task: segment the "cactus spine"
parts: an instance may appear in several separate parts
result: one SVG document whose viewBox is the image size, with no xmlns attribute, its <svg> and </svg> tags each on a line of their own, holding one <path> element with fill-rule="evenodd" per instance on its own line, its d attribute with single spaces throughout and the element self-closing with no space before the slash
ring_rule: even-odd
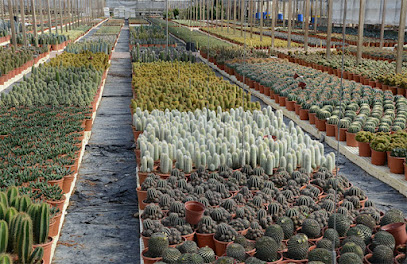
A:
<svg viewBox="0 0 407 264">
<path fill-rule="evenodd" d="M 8 245 L 9 235 L 8 225 L 6 221 L 2 220 L 0 220 L 0 253 L 5 253 L 7 250 Z"/>
<path fill-rule="evenodd" d="M 33 222 L 34 232 L 34 243 L 37 244 L 43 244 L 47 242 L 48 238 L 49 228 L 49 223 L 50 207 L 47 203 L 44 203 L 40 204 L 34 204 L 29 208 L 28 213 L 30 215 Z"/>
</svg>

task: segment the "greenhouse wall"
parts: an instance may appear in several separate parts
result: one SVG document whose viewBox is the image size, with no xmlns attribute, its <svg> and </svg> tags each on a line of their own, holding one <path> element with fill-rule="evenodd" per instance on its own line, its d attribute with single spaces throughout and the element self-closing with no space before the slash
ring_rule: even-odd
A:
<svg viewBox="0 0 407 264">
<path fill-rule="evenodd" d="M 383 0 L 366 0 L 365 19 L 365 24 L 381 24 L 383 5 Z M 401 5 L 401 0 L 387 0 L 386 7 L 386 14 L 385 25 L 391 25 L 397 26 L 399 25 Z M 347 0 L 347 7 L 346 22 L 349 24 L 358 24 L 359 18 L 360 0 Z M 333 4 L 333 22 L 339 24 L 343 22 L 344 5 L 344 0 L 335 0 Z"/>
</svg>

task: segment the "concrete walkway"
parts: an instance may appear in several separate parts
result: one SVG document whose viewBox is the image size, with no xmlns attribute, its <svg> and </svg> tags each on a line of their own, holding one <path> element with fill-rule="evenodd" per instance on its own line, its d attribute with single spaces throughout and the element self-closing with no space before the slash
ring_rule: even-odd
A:
<svg viewBox="0 0 407 264">
<path fill-rule="evenodd" d="M 133 141 L 131 126 L 132 121 L 129 106 L 132 95 L 131 88 L 131 69 L 130 54 L 128 49 L 129 35 L 128 26 L 124 26 L 113 55 L 104 90 L 102 99 L 92 130 L 92 134 L 81 165 L 75 191 L 71 199 L 71 205 L 68 209 L 67 214 L 53 262 L 59 264 L 139 263 L 139 220 L 132 215 L 138 211 L 136 187 L 136 165 L 134 152 L 131 148 Z"/>
</svg>

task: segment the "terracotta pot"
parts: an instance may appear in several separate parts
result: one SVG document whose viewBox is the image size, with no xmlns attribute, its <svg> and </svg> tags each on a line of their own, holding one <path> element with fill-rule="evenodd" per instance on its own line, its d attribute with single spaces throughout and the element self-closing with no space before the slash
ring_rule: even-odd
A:
<svg viewBox="0 0 407 264">
<path fill-rule="evenodd" d="M 383 91 L 388 90 L 388 88 L 389 86 L 385 84 L 382 84 L 382 89 Z"/>
<path fill-rule="evenodd" d="M 337 131 L 337 126 L 332 124 L 328 124 L 327 122 L 326 127 L 326 136 L 330 136 L 331 137 L 335 136 L 335 131 Z"/>
<path fill-rule="evenodd" d="M 359 156 L 364 157 L 369 157 L 371 156 L 371 152 L 370 143 L 358 142 L 359 152 Z"/>
<path fill-rule="evenodd" d="M 296 103 L 294 104 L 295 112 L 298 116 L 300 113 L 300 111 L 301 105 L 300 105 Z"/>
<path fill-rule="evenodd" d="M 348 73 L 347 78 L 349 80 L 353 80 L 353 75 L 355 74 L 351 73 Z"/>
<path fill-rule="evenodd" d="M 346 141 L 346 134 L 347 128 L 340 128 L 339 131 L 339 138 L 338 135 L 338 129 L 335 130 L 335 139 L 341 141 Z"/>
<path fill-rule="evenodd" d="M 140 185 L 144 182 L 147 177 L 149 173 L 147 172 L 138 172 L 139 182 Z"/>
<path fill-rule="evenodd" d="M 286 99 L 286 104 L 285 104 L 288 111 L 295 111 L 295 101 L 288 101 L 287 97 Z"/>
<path fill-rule="evenodd" d="M 392 224 L 386 225 L 381 227 L 381 229 L 388 232 L 392 234 L 396 241 L 396 246 L 398 245 L 405 244 L 407 241 L 406 224 L 404 223 L 394 223 Z"/>
<path fill-rule="evenodd" d="M 356 133 L 349 133 L 347 130 L 346 133 L 346 140 L 347 146 L 354 147 L 358 147 L 358 143 L 355 138 L 356 138 Z"/>
<path fill-rule="evenodd" d="M 259 84 L 259 86 L 260 90 L 259 88 L 260 93 L 264 94 L 265 93 L 265 89 L 263 85 Z"/>
<path fill-rule="evenodd" d="M 279 101 L 279 105 L 281 106 L 285 106 L 286 98 L 287 97 L 280 96 L 278 97 Z"/>
<path fill-rule="evenodd" d="M 52 207 L 57 207 L 62 213 L 64 205 L 66 198 L 66 197 L 64 194 L 62 198 L 60 201 L 53 201 L 47 200 L 46 202 Z"/>
<path fill-rule="evenodd" d="M 405 93 L 405 89 L 403 88 L 397 87 L 397 94 L 399 95 L 403 95 L 404 97 Z"/>
<path fill-rule="evenodd" d="M 316 117 L 316 122 L 318 130 L 321 131 L 326 131 L 326 120 L 320 120 L 317 118 Z"/>
<path fill-rule="evenodd" d="M 308 114 L 309 110 L 307 109 L 300 109 L 300 111 L 299 115 L 301 120 L 308 120 L 309 116 L 308 118 Z"/>
<path fill-rule="evenodd" d="M 357 74 L 356 73 L 353 77 L 353 80 L 356 82 L 360 82 L 360 78 L 361 76 Z"/>
<path fill-rule="evenodd" d="M 382 83 L 378 81 L 376 81 L 375 87 L 379 89 L 382 89 Z"/>
<path fill-rule="evenodd" d="M 58 235 L 59 227 L 56 227 L 57 222 L 55 218 L 51 218 L 50 221 L 49 227 L 49 231 L 48 235 L 51 237 L 57 236 Z"/>
<path fill-rule="evenodd" d="M 278 94 L 274 94 L 274 99 L 277 104 L 279 102 L 279 98 Z"/>
<path fill-rule="evenodd" d="M 53 241 L 53 239 L 54 238 L 50 237 L 48 238 L 49 242 L 42 244 L 33 245 L 33 249 L 37 248 L 38 247 L 42 247 L 44 250 L 44 254 L 42 260 L 43 260 L 43 264 L 47 264 L 51 263 L 51 253 Z"/>
<path fill-rule="evenodd" d="M 390 170 L 390 172 L 397 174 L 403 174 L 404 172 L 404 164 L 406 159 L 404 158 L 392 157 L 394 156 L 390 156 L 392 155 L 388 156 L 388 163 Z"/>
<path fill-rule="evenodd" d="M 72 183 L 75 177 L 73 175 L 71 176 L 64 176 L 63 181 L 63 188 L 62 188 L 64 193 L 69 193 L 71 189 Z"/>
<path fill-rule="evenodd" d="M 214 238 L 215 250 L 215 252 L 217 256 L 221 256 L 225 254 L 227 246 L 232 243 L 234 242 L 228 242 L 218 241 L 218 240 Z"/>
<path fill-rule="evenodd" d="M 150 258 L 143 255 L 148 251 L 148 248 L 145 248 L 142 252 L 142 256 L 144 263 L 145 264 L 152 264 L 162 260 L 162 257 L 156 258 Z"/>
<path fill-rule="evenodd" d="M 63 188 L 63 186 L 64 178 L 62 178 L 58 180 L 51 180 L 47 182 L 52 186 L 58 185 L 62 190 Z"/>
<path fill-rule="evenodd" d="M 92 127 L 92 120 L 90 119 L 86 119 L 85 124 L 85 131 L 91 131 Z"/>
<path fill-rule="evenodd" d="M 371 163 L 374 165 L 381 166 L 385 165 L 386 160 L 386 156 L 387 156 L 386 152 L 382 152 L 376 151 L 373 149 L 371 149 Z"/>
<path fill-rule="evenodd" d="M 197 243 L 199 248 L 207 246 L 215 250 L 214 235 L 215 234 L 204 234 L 196 233 Z"/>
<path fill-rule="evenodd" d="M 205 210 L 205 206 L 202 203 L 194 201 L 189 201 L 185 203 L 185 213 L 186 221 L 192 225 L 194 225 L 198 224 L 198 223 L 202 217 Z"/>
<path fill-rule="evenodd" d="M 270 93 L 270 88 L 268 87 L 264 87 L 264 93 L 266 96 L 270 96 L 271 92 Z"/>
<path fill-rule="evenodd" d="M 310 113 L 308 114 L 309 116 L 309 120 L 310 124 L 315 124 L 316 117 L 316 113 Z"/>
<path fill-rule="evenodd" d="M 389 86 L 389 90 L 394 94 L 392 95 L 396 95 L 397 93 L 397 87 L 395 86 Z"/>
<path fill-rule="evenodd" d="M 197 232 L 194 231 L 193 233 L 186 235 L 181 236 L 185 239 L 185 241 L 189 240 L 187 241 L 194 241 L 195 233 Z"/>
<path fill-rule="evenodd" d="M 140 186 L 135 190 L 137 190 L 138 200 L 140 209 L 143 210 L 144 210 L 145 206 L 146 205 L 141 202 L 144 201 L 147 197 L 147 191 L 143 191 L 141 190 L 141 186 Z"/>
</svg>

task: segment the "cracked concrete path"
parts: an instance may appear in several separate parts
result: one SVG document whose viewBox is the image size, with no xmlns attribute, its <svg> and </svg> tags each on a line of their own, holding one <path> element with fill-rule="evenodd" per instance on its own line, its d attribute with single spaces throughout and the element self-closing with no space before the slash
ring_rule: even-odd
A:
<svg viewBox="0 0 407 264">
<path fill-rule="evenodd" d="M 53 262 L 59 264 L 140 263 L 139 248 L 139 220 L 132 215 L 138 211 L 136 187 L 136 165 L 134 152 L 131 147 L 133 143 L 133 137 L 131 127 L 132 119 L 129 107 L 132 95 L 131 88 L 131 65 L 128 47 L 129 32 L 128 26 L 124 26 L 113 55 L 102 98 L 92 130 L 92 134 L 81 165 L 75 191 L 71 199 L 71 204 L 68 209 L 64 224 Z"/>
</svg>

